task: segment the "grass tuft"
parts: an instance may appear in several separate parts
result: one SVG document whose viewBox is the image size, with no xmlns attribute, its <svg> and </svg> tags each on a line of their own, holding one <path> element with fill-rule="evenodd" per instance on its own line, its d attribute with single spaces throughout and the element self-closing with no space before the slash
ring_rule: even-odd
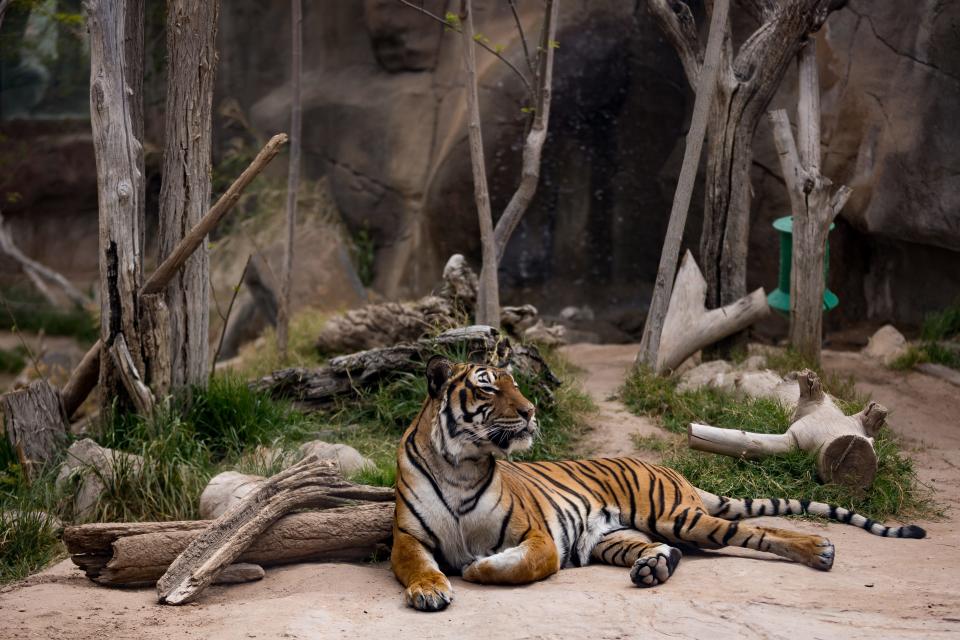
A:
<svg viewBox="0 0 960 640">
<path fill-rule="evenodd" d="M 928 490 L 919 483 L 911 459 L 901 453 L 895 435 L 886 427 L 876 436 L 875 445 L 879 460 L 878 472 L 871 490 L 862 493 L 837 485 L 825 485 L 817 482 L 814 455 L 799 451 L 753 461 L 690 450 L 680 435 L 671 440 L 640 440 L 636 445 L 664 454 L 664 464 L 677 470 L 698 487 L 717 494 L 743 498 L 768 498 L 773 497 L 807 499 L 840 505 L 875 519 L 928 515 L 936 513 Z M 640 371 L 630 376 L 621 392 L 621 397 L 630 410 L 638 414 L 656 416 L 667 430 L 676 434 L 685 434 L 689 423 L 695 421 L 726 428 L 733 428 L 762 433 L 784 433 L 789 426 L 790 414 L 775 401 L 766 399 L 740 399 L 724 391 L 703 388 L 686 392 L 677 392 L 675 380 Z M 856 412 L 865 405 L 866 398 L 852 392 L 852 387 L 844 380 L 836 388 L 827 379 L 825 388 L 840 399 L 846 413 Z M 790 356 L 785 356 L 791 370 L 798 362 Z"/>
<path fill-rule="evenodd" d="M 910 346 L 905 354 L 896 359 L 889 367 L 896 370 L 909 370 L 922 363 L 934 363 L 960 370 L 960 310 L 960 299 L 956 303 L 939 312 L 929 314 L 925 317 L 921 330 L 921 343 Z"/>
</svg>

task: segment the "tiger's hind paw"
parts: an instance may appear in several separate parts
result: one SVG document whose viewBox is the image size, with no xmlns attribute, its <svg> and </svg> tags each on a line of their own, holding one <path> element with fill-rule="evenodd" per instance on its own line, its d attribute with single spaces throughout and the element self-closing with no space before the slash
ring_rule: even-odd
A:
<svg viewBox="0 0 960 640">
<path fill-rule="evenodd" d="M 638 558 L 632 568 L 630 574 L 632 582 L 639 587 L 651 587 L 666 582 L 673 574 L 682 556 L 680 549 L 661 544 Z"/>
</svg>

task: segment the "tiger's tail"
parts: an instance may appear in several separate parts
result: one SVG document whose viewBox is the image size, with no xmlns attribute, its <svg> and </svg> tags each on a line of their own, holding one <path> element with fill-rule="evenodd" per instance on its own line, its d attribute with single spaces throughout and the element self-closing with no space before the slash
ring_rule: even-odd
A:
<svg viewBox="0 0 960 640">
<path fill-rule="evenodd" d="M 926 537 L 926 531 L 919 526 L 911 525 L 892 527 L 879 523 L 845 508 L 830 504 L 806 500 L 786 499 L 737 499 L 716 495 L 700 489 L 696 489 L 708 510 L 709 515 L 728 520 L 735 520 L 763 516 L 813 514 L 862 528 L 872 534 L 885 537 L 920 539 Z"/>
</svg>

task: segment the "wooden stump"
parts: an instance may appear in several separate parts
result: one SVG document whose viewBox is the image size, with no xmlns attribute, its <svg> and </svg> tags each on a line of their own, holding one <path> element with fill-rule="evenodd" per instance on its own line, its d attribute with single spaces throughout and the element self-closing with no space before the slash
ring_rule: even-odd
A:
<svg viewBox="0 0 960 640">
<path fill-rule="evenodd" d="M 866 489 L 871 485 L 876 474 L 878 461 L 874 446 L 873 438 L 884 423 L 887 411 L 882 405 L 872 402 L 858 414 L 847 416 L 823 390 L 819 379 L 813 371 L 805 370 L 798 373 L 799 399 L 790 428 L 784 434 L 761 434 L 694 423 L 688 426 L 688 443 L 692 449 L 737 457 L 760 458 L 796 450 L 800 450 L 816 454 L 817 473 L 823 482 L 841 484 L 859 489 Z"/>
<path fill-rule="evenodd" d="M 25 388 L 0 396 L 0 413 L 2 413 L 2 428 L 22 467 L 29 477 L 33 475 L 45 464 L 53 460 L 66 442 L 66 436 L 69 428 L 66 414 L 62 406 L 59 392 L 44 380 L 37 380 Z"/>
</svg>

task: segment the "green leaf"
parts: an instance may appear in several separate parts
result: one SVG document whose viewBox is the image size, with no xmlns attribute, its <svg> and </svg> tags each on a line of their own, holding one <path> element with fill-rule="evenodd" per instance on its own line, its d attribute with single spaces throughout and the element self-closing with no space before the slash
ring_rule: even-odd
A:
<svg viewBox="0 0 960 640">
<path fill-rule="evenodd" d="M 551 49 L 557 49 L 561 46 L 560 45 L 559 41 L 555 40 L 551 40 L 547 43 Z"/>
</svg>

